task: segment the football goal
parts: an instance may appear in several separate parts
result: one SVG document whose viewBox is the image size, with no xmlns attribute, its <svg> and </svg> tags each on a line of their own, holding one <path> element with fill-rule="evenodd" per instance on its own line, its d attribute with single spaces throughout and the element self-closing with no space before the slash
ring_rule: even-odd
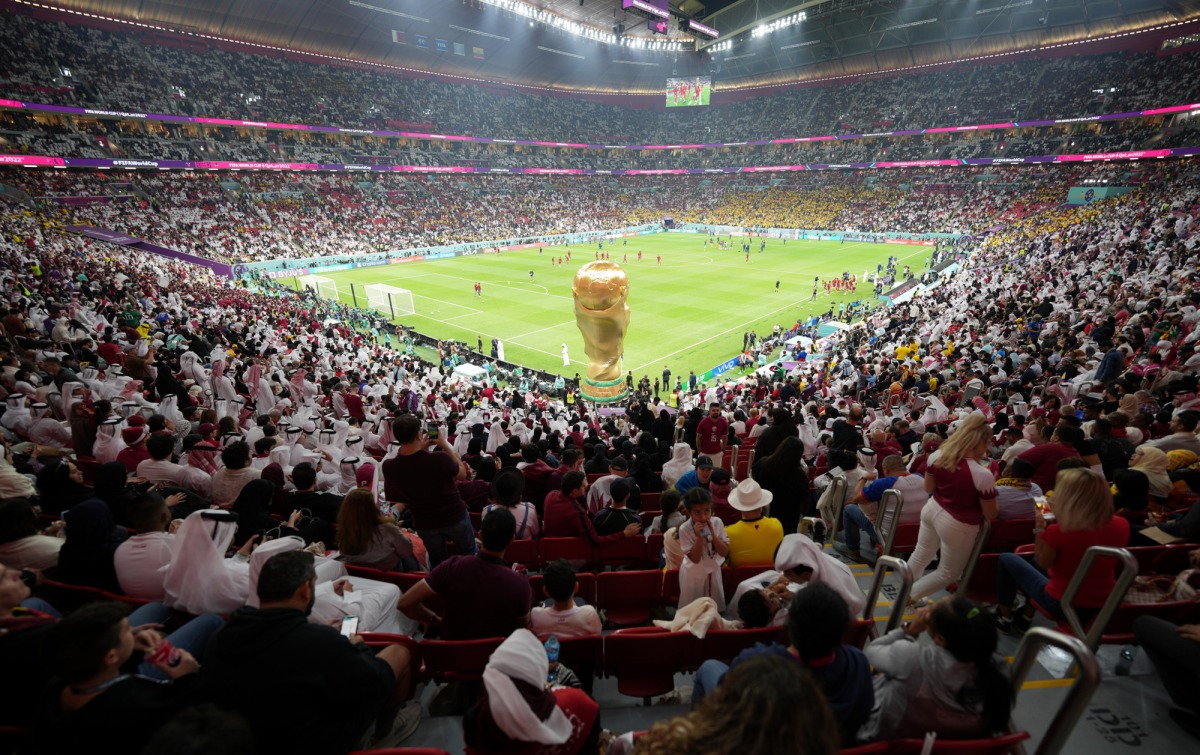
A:
<svg viewBox="0 0 1200 755">
<path fill-rule="evenodd" d="M 330 299 L 335 301 L 339 301 L 339 295 L 336 283 L 331 279 L 327 277 L 313 275 L 303 276 L 298 278 L 302 287 L 306 289 L 310 288 L 315 290 L 317 294 L 320 298 Z"/>
<path fill-rule="evenodd" d="M 394 318 L 402 316 L 415 314 L 412 291 L 385 284 L 370 284 L 365 287 L 367 293 L 369 306 L 384 315 Z"/>
</svg>

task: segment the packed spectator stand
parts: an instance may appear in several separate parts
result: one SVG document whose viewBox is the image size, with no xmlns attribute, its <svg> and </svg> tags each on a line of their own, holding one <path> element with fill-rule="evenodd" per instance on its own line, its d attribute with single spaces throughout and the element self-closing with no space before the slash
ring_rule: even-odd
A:
<svg viewBox="0 0 1200 755">
<path fill-rule="evenodd" d="M 1199 730 L 1200 603 L 1184 571 L 1200 544 L 1200 377 L 1197 241 L 1200 171 L 1190 160 L 1062 166 L 817 172 L 776 183 L 760 176 L 579 178 L 378 176 L 347 174 L 5 171 L 0 180 L 32 200 L 0 195 L 4 462 L 0 462 L 1 659 L 16 672 L 5 684 L 4 747 L 41 752 L 93 747 L 150 752 L 178 751 L 180 741 L 218 736 L 250 753 L 312 746 L 327 751 L 464 741 L 470 752 L 514 751 L 532 741 L 553 752 L 690 752 L 706 720 L 722 721 L 755 688 L 795 697 L 807 718 L 787 729 L 813 752 L 914 752 L 930 720 L 896 702 L 918 662 L 903 649 L 925 647 L 946 677 L 929 676 L 952 715 L 933 724 L 981 751 L 1009 752 L 1031 733 L 1044 753 L 1061 748 L 1100 679 L 1103 648 L 1135 648 L 1162 677 L 1156 735 L 1183 744 Z M 615 415 L 510 382 L 475 389 L 403 346 L 405 333 L 375 314 L 287 290 L 257 276 L 231 283 L 200 268 L 66 234 L 66 224 L 95 224 L 223 262 L 302 258 L 615 227 L 660 219 L 668 208 L 679 221 L 836 231 L 970 234 L 955 272 L 907 303 L 877 310 L 813 350 L 736 380 L 681 389 L 674 413 L 647 392 Z M 71 104 L 96 97 L 151 109 L 267 117 L 236 93 L 257 80 L 270 118 L 302 123 L 323 112 L 365 126 L 455 102 L 443 131 L 594 138 L 588 105 L 532 95 L 546 121 L 505 122 L 509 101 L 466 87 L 240 55 L 159 48 L 83 27 L 36 24 L 20 16 L 4 28 L 6 85 Z M 950 116 L 937 92 L 1009 87 L 1031 115 L 1141 108 L 1180 98 L 1190 59 L 1112 56 L 861 82 L 859 101 L 908 103 L 847 119 L 832 97 L 766 97 L 737 116 L 688 116 L 730 138 L 802 110 L 813 128 L 874 118 L 929 125 Z M 337 656 L 339 670 L 362 662 L 372 678 L 332 676 L 301 699 L 273 695 L 276 658 L 239 656 L 238 643 L 262 616 L 304 615 L 313 625 L 353 614 L 367 652 Z M 770 518 L 787 518 L 776 543 L 806 553 L 718 566 L 701 602 L 682 600 L 719 534 L 759 515 L 765 493 Z M 1039 731 L 1021 685 L 1046 643 L 1070 654 L 1078 693 Z M 969 432 L 980 439 L 963 462 L 972 501 L 944 500 L 936 485 L 910 507 L 898 478 L 947 476 L 934 451 L 961 448 Z M 160 658 L 161 634 L 138 627 L 114 658 L 80 659 L 62 649 L 124 625 L 113 601 L 170 630 L 176 656 Z M 1067 517 L 1085 509 L 1124 537 L 1087 557 Z M 70 62 L 79 86 L 62 87 L 17 52 L 31 44 Z M 1016 656 L 1007 703 L 978 695 L 996 653 Z M 171 682 L 123 703 L 98 720 L 87 708 L 146 675 Z M 884 674 L 850 692 L 819 671 L 826 657 Z M 704 599 L 737 608 L 762 586 L 777 606 L 759 627 L 749 613 L 721 616 Z M 1065 205 L 1067 188 L 1111 181 L 1134 191 L 1088 205 Z M 835 641 L 819 657 L 806 655 L 830 625 L 791 614 L 827 617 L 839 611 L 786 609 L 810 600 L 841 608 Z M 636 527 L 601 533 L 592 518 L 629 493 Z M 286 728 L 295 707 L 333 698 L 364 702 L 349 724 L 316 707 Z M 403 112 L 361 113 L 355 90 L 385 87 Z M 1124 82 L 1115 103 L 1089 101 L 1086 77 Z M 1000 96 L 958 98 L 959 117 L 988 117 Z M 967 538 L 931 521 L 952 508 L 975 516 Z M 665 132 L 660 113 L 610 126 L 641 135 Z M 88 149 L 74 134 L 46 132 L 38 149 Z M 1055 524 L 1020 473 L 1026 462 L 1044 485 Z M 791 665 L 753 659 L 755 642 L 773 643 Z M 448 479 L 450 488 L 423 489 L 408 464 Z M 696 712 L 680 711 L 679 675 L 691 676 Z M 842 714 L 872 688 L 879 715 Z M 313 653 L 342 653 L 350 643 L 322 632 Z M 967 663 L 955 645 L 969 635 L 988 649 Z M 166 158 L 158 138 L 136 136 L 141 155 Z M 1023 508 L 1013 517 L 988 508 L 1015 495 Z M 942 542 L 942 563 L 925 573 L 930 540 Z M 1136 127 L 1116 129 L 1129 144 L 1157 137 Z M 158 72 L 159 80 L 130 76 L 130 59 Z M 1066 73 L 1081 81 L 1078 93 L 1048 83 Z M 1036 583 L 1030 558 L 1049 571 L 1050 587 Z M 1014 578 L 1027 602 L 1003 603 Z M 548 667 L 542 644 L 553 633 L 556 665 Z M 665 714 L 627 704 L 658 698 Z M 501 211 L 519 193 L 526 215 Z M 563 694 L 541 695 L 548 673 Z M 504 694 L 531 707 L 493 705 Z M 293 76 L 310 88 L 272 85 Z M 423 451 L 431 428 L 440 452 Z M 1087 587 L 1111 586 L 1097 603 Z"/>
</svg>

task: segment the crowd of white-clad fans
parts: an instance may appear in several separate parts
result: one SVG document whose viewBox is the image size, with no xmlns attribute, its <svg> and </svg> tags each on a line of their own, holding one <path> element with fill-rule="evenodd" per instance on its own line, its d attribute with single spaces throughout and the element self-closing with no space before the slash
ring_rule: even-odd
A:
<svg viewBox="0 0 1200 755">
<path fill-rule="evenodd" d="M 1149 169 L 1126 163 L 1064 166 L 1051 169 L 995 168 L 933 168 L 914 171 L 824 171 L 774 178 L 764 175 L 617 177 L 363 175 L 351 173 L 143 172 L 10 171 L 3 182 L 31 196 L 66 224 L 94 225 L 220 261 L 241 262 L 395 251 L 441 245 L 590 231 L 658 222 L 663 218 L 744 227 L 876 232 L 900 229 L 916 233 L 973 233 L 1061 202 L 1068 187 L 1088 181 L 1144 184 Z M 55 197 L 96 197 L 113 199 L 81 204 L 59 204 Z"/>
<path fill-rule="evenodd" d="M 0 474 L 6 528 L 0 554 L 5 569 L 44 568 L 57 580 L 164 601 L 141 609 L 129 623 L 170 620 L 167 606 L 198 617 L 169 635 L 180 664 L 151 660 L 140 671 L 176 680 L 104 714 L 112 727 L 95 727 L 90 716 L 128 655 L 81 665 L 63 649 L 93 647 L 77 638 L 122 621 L 101 602 L 60 618 L 24 587 L 6 587 L 0 653 L 27 683 L 45 676 L 25 632 L 43 631 L 67 701 L 40 708 L 32 695 L 6 706 L 44 747 L 103 735 L 139 743 L 170 727 L 185 690 L 245 717 L 255 737 L 297 737 L 273 730 L 282 706 L 314 705 L 273 696 L 278 676 L 244 678 L 244 663 L 292 650 L 248 638 L 281 636 L 266 620 L 323 623 L 354 613 L 362 630 L 414 633 L 443 621 L 430 600 L 445 600 L 443 637 L 508 636 L 479 690 L 460 689 L 466 709 L 440 694 L 430 704 L 462 711 L 465 741 L 497 750 L 530 736 L 521 711 L 490 712 L 487 699 L 520 700 L 495 674 L 504 669 L 540 683 L 547 673 L 536 617 L 472 612 L 476 582 L 450 570 L 495 563 L 510 579 L 488 572 L 489 600 L 529 604 L 528 583 L 499 560 L 516 531 L 615 539 L 632 536 L 618 502 L 599 497 L 595 513 L 572 500 L 585 487 L 583 471 L 614 469 L 604 495 L 630 496 L 623 475 L 688 509 L 660 517 L 669 566 L 675 536 L 683 546 L 680 606 L 670 626 L 714 618 L 727 600 L 688 569 L 708 569 L 714 554 L 689 544 L 699 521 L 724 538 L 709 510 L 758 517 L 757 500 L 774 495 L 771 516 L 784 518 L 774 565 L 786 578 L 765 594 L 730 599 L 749 623 L 757 600 L 788 626 L 790 643 L 752 652 L 800 658 L 797 666 L 740 658 L 731 670 L 713 660 L 696 672 L 691 726 L 658 725 L 632 745 L 639 752 L 679 751 L 698 722 L 720 715 L 745 673 L 791 673 L 828 695 L 832 709 L 809 705 L 819 739 L 812 752 L 924 730 L 926 713 L 909 705 L 900 649 L 927 629 L 977 644 L 973 657 L 953 644 L 928 672 L 949 688 L 1001 690 L 985 699 L 948 696 L 959 735 L 985 736 L 1008 724 L 1010 701 L 998 672 L 996 627 L 1013 634 L 1029 624 L 1001 575 L 995 617 L 960 596 L 918 611 L 918 620 L 860 649 L 836 644 L 845 627 L 827 628 L 836 647 L 807 651 L 804 616 L 843 617 L 865 601 L 846 565 L 795 531 L 800 514 L 827 517 L 823 494 L 808 495 L 806 466 L 838 466 L 856 480 L 875 471 L 906 475 L 899 440 L 958 450 L 971 437 L 973 452 L 1012 464 L 999 485 L 1028 488 L 1027 472 L 1053 488 L 1056 459 L 1076 456 L 1096 468 L 1059 472 L 1054 506 L 1065 517 L 1078 484 L 1118 485 L 1119 506 L 1102 496 L 1123 546 L 1157 512 L 1184 516 L 1162 525 L 1194 540 L 1197 398 L 1197 169 L 1183 161 L 1005 170 L 993 189 L 967 169 L 886 173 L 814 173 L 793 187 L 758 188 L 753 177 L 713 181 L 703 202 L 675 215 L 752 225 L 845 224 L 849 230 L 953 228 L 979 236 L 960 250 L 961 272 L 819 345 L 793 369 L 769 367 L 719 383 L 684 384 L 665 410 L 647 387 L 625 415 L 591 416 L 579 401 L 508 372 L 509 384 L 481 388 L 448 379 L 442 366 L 424 362 L 377 316 L 277 289 L 261 278 L 235 287 L 198 268 L 80 238 L 62 227 L 87 220 L 197 250 L 223 248 L 252 257 L 287 253 L 287 234 L 305 244 L 307 228 L 342 240 L 379 210 L 370 197 L 417 197 L 413 240 L 477 239 L 576 221 L 599 227 L 656 216 L 699 186 L 692 179 L 663 180 L 659 192 L 634 191 L 648 179 L 423 178 L 355 187 L 361 176 L 324 175 L 14 172 L 3 183 L 41 197 L 32 205 L 6 193 L 0 241 L 5 458 Z M 417 730 L 425 707 L 414 694 L 410 656 L 395 646 L 359 663 L 373 664 L 392 687 L 335 692 L 377 717 L 338 723 L 312 708 L 332 751 L 396 743 Z M 378 520 L 380 501 L 403 499 L 422 440 L 413 411 L 440 425 L 444 457 L 464 459 L 466 474 L 430 466 L 428 476 L 464 477 L 454 497 L 413 498 L 405 530 Z M 741 482 L 711 470 L 726 436 L 710 436 L 716 422 L 756 437 L 765 459 Z M 596 704 L 581 691 L 528 703 L 576 711 L 582 730 L 547 733 L 557 752 L 594 751 Z M 932 523 L 944 550 L 941 565 L 925 574 L 927 552 L 914 551 L 915 599 L 937 594 L 952 581 L 965 534 Z M 399 571 L 434 568 L 411 588 L 354 576 L 352 594 L 343 582 L 346 559 Z M 480 196 L 520 193 L 545 216 L 514 220 L 489 212 Z M 1084 206 L 1063 205 L 1068 187 L 1109 180 L 1134 190 Z M 355 507 L 368 511 L 371 556 L 326 559 L 327 548 L 354 554 Z M 543 486 L 545 512 L 509 497 L 513 476 Z M 474 545 L 464 507 L 478 510 L 495 502 L 481 522 L 481 559 L 461 561 Z M 928 404 L 894 419 L 883 411 L 884 402 L 919 393 Z M 777 608 L 787 580 L 812 582 L 789 611 Z M 70 207 L 50 198 L 107 195 L 131 199 Z M 1082 424 L 1065 404 L 1091 382 Z M 857 560 L 875 542 L 850 543 L 850 527 L 837 547 Z M 41 532 L 29 504 L 66 520 Z M 592 514 L 618 520 L 624 528 L 598 535 Z M 461 523 L 421 519 L 445 508 L 463 513 Z M 232 507 L 239 527 L 209 511 L 210 503 Z M 235 224 L 267 220 L 272 231 L 253 235 Z M 936 455 L 919 457 L 926 476 L 941 476 Z M 157 633 L 130 642 L 148 651 L 161 647 Z M 574 610 L 555 586 L 554 611 Z M 1020 576 L 1019 589 L 1036 593 L 1038 582 Z M 1189 700 L 1171 692 L 1187 723 Z M 835 674 L 814 661 L 833 653 Z M 459 347 L 441 346 L 439 357 L 460 356 Z M 982 487 L 975 507 L 995 504 Z"/>
<path fill-rule="evenodd" d="M 427 715 L 462 715 L 463 741 L 475 751 L 556 753 L 801 752 L 829 755 L 861 743 L 916 737 L 983 738 L 1006 732 L 1014 705 L 1000 635 L 1020 636 L 1041 613 L 1063 620 L 1062 592 L 1088 545 L 1151 545 L 1151 531 L 1200 543 L 1200 169 L 1193 159 L 1059 165 L 654 177 L 33 170 L 0 172 L 0 663 L 0 721 L 21 752 L 131 751 L 334 752 L 390 747 L 412 736 Z M 93 225 L 224 262 L 300 259 L 656 224 L 669 215 L 679 222 L 853 233 L 959 233 L 933 250 L 941 274 L 917 268 L 920 292 L 821 338 L 811 322 L 763 323 L 743 335 L 743 350 L 781 361 L 705 383 L 679 363 L 642 376 L 622 412 L 602 414 L 581 401 L 574 382 L 504 363 L 460 344 L 423 339 L 369 312 L 285 289 L 255 275 L 233 283 L 198 267 L 68 233 L 67 224 Z M 143 45 L 133 37 L 9 15 L 0 29 L 0 97 L 359 126 L 427 120 L 441 132 L 599 140 L 666 138 L 681 125 L 727 140 L 763 127 L 860 130 L 1128 110 L 1195 98 L 1195 54 L 1038 60 L 805 90 L 682 114 L 629 110 L 221 51 Z M 603 730 L 589 675 L 558 661 L 559 642 L 616 623 L 606 606 L 578 605 L 575 566 L 564 560 L 544 565 L 545 606 L 506 552 L 516 538 L 581 537 L 594 552 L 644 534 L 634 495 L 657 494 L 662 510 L 646 527 L 663 538 L 647 566 L 677 577 L 680 597 L 657 626 L 702 637 L 714 629 L 777 627 L 779 640 L 694 669 L 691 711 L 638 736 Z M 902 523 L 917 525 L 911 622 L 861 644 L 843 640 L 867 599 L 846 560 L 872 564 L 892 522 L 869 516 L 884 488 L 905 489 Z M 1104 131 L 1020 134 L 1020 143 L 985 140 L 838 144 L 782 150 L 798 159 L 822 149 L 841 160 L 920 157 L 1088 151 L 1155 141 L 1164 124 L 1129 124 Z M 1141 615 L 1131 629 L 1164 684 L 1145 700 L 1171 700 L 1169 725 L 1200 738 L 1200 626 Z M 454 640 L 501 638 L 478 682 L 450 684 L 422 702 L 415 649 L 405 641 L 369 650 L 362 631 Z M 115 136 L 130 156 L 271 155 L 316 161 L 356 155 L 346 147 L 223 137 L 192 140 L 133 130 Z M 1036 561 L 1000 553 L 992 607 L 943 593 L 957 580 L 984 520 L 1030 520 Z M 37 130 L 17 114 L 20 147 L 85 152 L 107 134 L 58 122 Z M 1114 588 L 1113 572 L 1103 566 L 1086 574 L 1074 608 L 1093 617 Z M 145 602 L 132 613 L 113 600 L 55 606 L 84 587 Z M 479 152 L 412 151 L 395 161 L 495 160 Z M 825 470 L 840 468 L 850 494 L 837 522 Z M 722 564 L 765 569 L 726 596 Z M 1071 187 L 1122 187 L 1085 205 L 1066 204 Z M 464 358 L 489 368 L 482 386 L 450 376 Z M 754 444 L 753 465 L 720 469 L 730 446 Z M 559 165 L 609 165 L 622 158 L 566 154 Z M 636 157 L 640 166 L 678 165 L 688 156 Z M 349 566 L 389 572 L 386 578 L 347 577 Z M 324 625 L 358 620 L 341 638 Z M 1184 124 L 1168 138 L 1185 142 L 1196 130 Z M 1054 521 L 1044 517 L 1036 491 L 1047 494 Z M 817 543 L 841 528 L 829 551 Z"/>
</svg>

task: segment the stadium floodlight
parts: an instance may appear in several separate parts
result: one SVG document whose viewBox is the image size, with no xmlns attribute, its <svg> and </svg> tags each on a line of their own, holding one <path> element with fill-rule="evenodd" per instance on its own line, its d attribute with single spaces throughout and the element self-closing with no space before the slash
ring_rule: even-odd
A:
<svg viewBox="0 0 1200 755">
<path fill-rule="evenodd" d="M 751 33 L 752 38 L 757 38 L 774 32 L 775 31 L 798 24 L 806 20 L 806 12 L 799 12 L 770 22 L 759 26 L 753 29 Z"/>
<path fill-rule="evenodd" d="M 369 306 L 384 315 L 394 318 L 404 315 L 410 315 L 415 314 L 412 291 L 385 284 L 370 284 L 365 287 L 367 293 Z"/>
<path fill-rule="evenodd" d="M 485 4 L 512 12 L 528 20 L 531 26 L 538 23 L 564 31 L 570 34 L 601 43 L 613 45 L 628 44 L 625 37 L 613 33 L 609 30 L 587 25 L 559 15 L 520 0 L 480 0 Z M 680 42 L 672 42 L 666 46 L 649 48 L 667 51 L 676 51 L 684 49 L 684 44 Z M 649 46 L 644 43 L 637 46 L 640 50 Z"/>
</svg>

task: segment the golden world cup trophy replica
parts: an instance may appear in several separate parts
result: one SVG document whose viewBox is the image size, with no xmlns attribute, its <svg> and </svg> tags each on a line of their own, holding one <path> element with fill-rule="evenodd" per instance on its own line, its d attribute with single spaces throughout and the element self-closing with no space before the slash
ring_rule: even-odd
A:
<svg viewBox="0 0 1200 755">
<path fill-rule="evenodd" d="M 603 403 L 616 402 L 626 397 L 627 390 L 622 370 L 623 342 L 630 318 L 630 310 L 627 303 L 629 288 L 627 275 L 620 266 L 610 261 L 603 260 L 587 263 L 577 273 L 573 282 L 574 306 L 577 326 L 581 332 L 589 362 L 587 373 L 582 382 L 581 393 L 586 400 Z"/>
</svg>

